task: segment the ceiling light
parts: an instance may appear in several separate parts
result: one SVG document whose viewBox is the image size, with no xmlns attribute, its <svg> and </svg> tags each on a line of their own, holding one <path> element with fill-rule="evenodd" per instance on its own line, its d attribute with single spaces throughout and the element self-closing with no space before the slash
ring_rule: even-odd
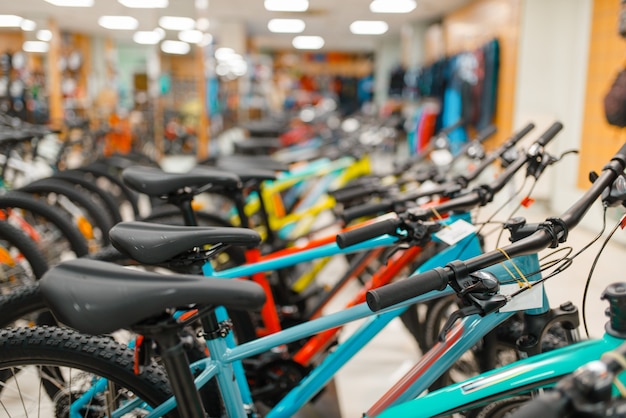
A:
<svg viewBox="0 0 626 418">
<path fill-rule="evenodd" d="M 370 5 L 370 11 L 376 13 L 408 13 L 416 8 L 416 4 L 415 0 L 374 0 Z"/>
<path fill-rule="evenodd" d="M 216 50 L 214 54 L 216 59 L 220 61 L 225 61 L 235 55 L 234 49 L 225 47 L 221 47 Z"/>
<path fill-rule="evenodd" d="M 324 43 L 324 39 L 319 36 L 297 36 L 292 40 L 292 45 L 297 49 L 319 49 L 323 47 Z"/>
<path fill-rule="evenodd" d="M 186 30 L 178 33 L 178 36 L 179 40 L 189 43 L 193 44 L 197 44 L 201 42 L 203 38 L 203 32 L 202 32 L 198 30 Z"/>
<path fill-rule="evenodd" d="M 163 16 L 159 20 L 159 25 L 165 29 L 170 30 L 178 30 L 176 31 L 189 30 L 194 29 L 195 25 L 195 20 L 189 17 Z"/>
<path fill-rule="evenodd" d="M 118 0 L 119 3 L 129 8 L 166 8 L 168 5 L 168 0 Z"/>
<path fill-rule="evenodd" d="M 364 35 L 379 35 L 387 32 L 388 28 L 388 24 L 383 21 L 353 21 L 350 26 L 350 30 L 353 34 Z"/>
<path fill-rule="evenodd" d="M 161 50 L 166 53 L 182 55 L 187 54 L 190 50 L 190 45 L 186 42 L 170 40 L 166 40 L 161 43 Z"/>
<path fill-rule="evenodd" d="M 27 19 L 23 19 L 20 24 L 20 28 L 24 31 L 31 31 L 35 30 L 36 26 L 36 22 L 35 22 L 32 20 Z"/>
<path fill-rule="evenodd" d="M 265 9 L 269 11 L 275 11 L 298 12 L 303 12 L 307 10 L 309 6 L 308 0 L 265 0 L 264 5 Z"/>
<path fill-rule="evenodd" d="M 271 32 L 278 33 L 300 33 L 304 31 L 305 27 L 305 21 L 298 19 L 271 19 L 268 23 L 268 28 Z"/>
<path fill-rule="evenodd" d="M 19 27 L 23 20 L 23 18 L 19 16 L 15 15 L 0 15 L 0 27 Z"/>
<path fill-rule="evenodd" d="M 48 42 L 52 39 L 52 32 L 49 30 L 41 29 L 43 30 L 38 30 L 36 34 L 36 38 L 41 41 Z"/>
<path fill-rule="evenodd" d="M 198 44 L 201 46 L 205 46 L 210 45 L 213 41 L 213 36 L 209 33 L 204 33 L 201 42 Z"/>
<path fill-rule="evenodd" d="M 203 17 L 196 20 L 196 29 L 200 30 L 201 31 L 206 31 L 208 30 L 210 26 L 210 22 L 208 18 L 205 18 Z"/>
<path fill-rule="evenodd" d="M 203 10 L 208 8 L 209 4 L 208 5 L 208 0 L 195 0 L 195 5 L 196 9 L 198 9 Z"/>
<path fill-rule="evenodd" d="M 53 5 L 61 7 L 92 7 L 94 3 L 94 0 L 44 0 L 47 2 Z"/>
<path fill-rule="evenodd" d="M 27 41 L 23 43 L 22 48 L 25 52 L 43 53 L 47 52 L 49 48 L 49 44 L 45 42 L 39 41 Z"/>
<path fill-rule="evenodd" d="M 99 25 L 107 29 L 114 30 L 135 30 L 138 26 L 138 21 L 134 17 L 128 16 L 101 16 L 98 20 Z"/>
<path fill-rule="evenodd" d="M 149 45 L 153 45 L 158 43 L 162 38 L 160 33 L 156 31 L 136 31 L 133 36 L 133 41 L 139 44 Z"/>
</svg>

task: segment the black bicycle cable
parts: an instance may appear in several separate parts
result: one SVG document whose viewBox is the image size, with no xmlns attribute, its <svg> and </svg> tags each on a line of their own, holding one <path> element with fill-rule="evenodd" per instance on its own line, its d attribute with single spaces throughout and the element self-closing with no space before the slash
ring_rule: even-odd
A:
<svg viewBox="0 0 626 418">
<path fill-rule="evenodd" d="M 585 311 L 586 302 L 588 291 L 592 276 L 600 256 L 611 238 L 617 230 L 622 224 L 623 221 L 626 214 L 619 218 L 620 219 L 607 236 L 597 253 L 591 266 L 585 285 L 582 302 L 582 313 L 583 323 L 585 331 L 588 339 L 589 335 L 586 316 Z M 606 225 L 606 220 L 607 206 L 603 204 L 604 212 L 604 225 Z"/>
<path fill-rule="evenodd" d="M 604 206 L 603 217 L 603 224 L 599 233 L 583 247 L 571 257 L 568 256 L 571 252 L 566 256 L 554 262 L 550 262 L 548 266 L 544 267 L 535 272 L 526 275 L 531 276 L 552 267 L 560 262 L 565 262 L 552 272 L 546 276 L 532 283 L 532 287 L 542 283 L 567 269 L 573 264 L 573 260 L 583 252 L 593 245 L 603 234 L 606 228 L 606 222 L 607 206 Z M 600 256 L 610 239 L 622 222 L 623 216 L 604 241 L 595 258 L 587 278 L 583 294 L 582 307 L 582 317 L 585 333 L 589 339 L 589 334 L 587 324 L 587 319 L 585 309 L 588 290 L 593 272 Z M 529 286 L 524 286 L 517 291 L 507 296 L 511 299 L 532 288 Z M 558 252 L 558 250 L 543 257 L 544 258 Z M 570 249 L 572 247 L 563 247 Z M 518 277 L 513 279 L 517 281 Z"/>
</svg>

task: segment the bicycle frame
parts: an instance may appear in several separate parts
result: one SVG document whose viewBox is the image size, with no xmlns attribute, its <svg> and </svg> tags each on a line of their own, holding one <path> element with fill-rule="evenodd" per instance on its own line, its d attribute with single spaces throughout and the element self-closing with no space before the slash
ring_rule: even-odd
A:
<svg viewBox="0 0 626 418">
<path fill-rule="evenodd" d="M 388 409 L 377 416 L 381 418 L 396 417 L 417 417 L 446 415 L 500 398 L 506 395 L 525 393 L 531 390 L 553 386 L 559 379 L 592 360 L 599 359 L 603 353 L 614 349 L 625 341 L 605 333 L 601 338 L 581 342 L 521 360 L 436 391 L 424 396 Z M 369 417 L 376 416 L 367 414 L 363 416 Z"/>
<path fill-rule="evenodd" d="M 356 320 L 370 317 L 359 329 L 340 344 L 335 350 L 322 360 L 308 376 L 268 413 L 266 417 L 291 416 L 300 409 L 332 379 L 336 372 L 367 344 L 382 329 L 411 305 L 448 294 L 450 292 L 439 292 L 438 294 L 414 299 L 398 306 L 397 308 L 381 314 L 373 314 L 366 305 L 362 303 L 350 308 L 306 322 L 237 346 L 230 332 L 226 339 L 208 340 L 207 345 L 212 357 L 195 362 L 192 366 L 194 373 L 201 371 L 195 382 L 199 388 L 214 376 L 219 380 L 228 417 L 243 417 L 247 416 L 243 405 L 251 406 L 253 401 L 240 361 L 312 335 L 339 327 Z M 424 269 L 443 265 L 450 261 L 474 256 L 482 252 L 477 237 L 473 234 L 431 258 L 424 265 Z M 151 412 L 150 417 L 160 416 L 176 406 L 173 398 Z M 226 310 L 218 307 L 217 314 L 220 321 L 227 318 Z M 231 381 L 234 374 L 236 377 L 235 382 Z"/>
</svg>

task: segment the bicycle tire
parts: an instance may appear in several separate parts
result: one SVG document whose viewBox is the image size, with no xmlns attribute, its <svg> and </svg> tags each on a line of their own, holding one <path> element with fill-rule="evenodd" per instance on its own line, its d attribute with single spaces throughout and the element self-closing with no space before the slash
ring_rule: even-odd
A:
<svg viewBox="0 0 626 418">
<path fill-rule="evenodd" d="M 89 251 L 86 239 L 68 219 L 66 214 L 59 209 L 54 207 L 48 206 L 34 198 L 31 194 L 17 191 L 10 191 L 0 197 L 0 209 L 18 208 L 32 213 L 40 217 L 57 228 L 68 242 L 71 250 L 77 258 L 86 255 L 90 252 Z M 51 259 L 47 261 L 50 264 Z"/>
<path fill-rule="evenodd" d="M 448 371 L 443 374 L 431 385 L 430 390 L 438 389 L 459 381 L 508 363 L 518 359 L 517 350 L 513 344 L 498 338 L 497 330 L 493 330 L 483 338 L 481 342 L 466 352 Z M 434 304 L 429 307 L 424 323 L 424 332 L 425 344 L 431 348 L 437 341 L 442 326 L 450 315 L 450 310 L 458 310 L 456 294 L 436 300 Z M 454 375 L 460 373 L 461 377 L 455 378 Z"/>
<path fill-rule="evenodd" d="M 102 177 L 106 179 L 117 187 L 121 193 L 119 197 L 123 196 L 124 200 L 130 203 L 135 216 L 139 216 L 140 212 L 139 203 L 139 194 L 127 187 L 121 179 L 107 170 L 107 166 L 102 162 L 97 161 L 86 166 L 76 168 L 75 170 L 91 174 L 96 177 Z"/>
<path fill-rule="evenodd" d="M 10 266 L 10 270 L 17 269 L 8 276 L 17 284 L 40 279 L 48 269 L 47 261 L 34 242 L 23 232 L 5 221 L 0 221 L 0 241 L 5 241 L 8 243 L 7 247 L 12 247 L 16 249 L 21 257 L 18 257 L 28 265 L 22 264 L 21 260 L 16 261 L 17 266 Z M 20 275 L 25 275 L 28 277 L 15 277 L 16 273 Z M 3 272 L 2 279 L 6 278 L 7 274 Z M 6 288 L 6 283 L 3 283 L 3 289 Z"/>
<path fill-rule="evenodd" d="M 464 414 L 466 418 L 506 418 L 514 411 L 525 403 L 532 399 L 531 395 L 520 395 L 494 401 L 483 407 L 471 410 Z"/>
<path fill-rule="evenodd" d="M 37 195 L 48 196 L 52 193 L 65 196 L 73 203 L 79 206 L 85 213 L 86 218 L 92 220 L 94 225 L 100 230 L 100 234 L 96 236 L 101 245 L 106 245 L 110 242 L 108 234 L 113 225 L 113 221 L 107 215 L 105 211 L 86 195 L 78 191 L 65 181 L 52 178 L 46 178 L 27 185 L 17 190 Z"/>
<path fill-rule="evenodd" d="M 69 170 L 56 173 L 52 176 L 52 178 L 66 181 L 71 184 L 75 184 L 84 188 L 96 196 L 102 203 L 104 208 L 106 208 L 107 212 L 111 218 L 113 225 L 123 221 L 119 208 L 118 203 L 111 193 L 104 189 L 94 182 L 87 179 L 84 174 L 73 170 Z"/>
<path fill-rule="evenodd" d="M 41 295 L 38 282 L 20 286 L 13 289 L 8 293 L 0 296 L 0 328 L 12 328 L 26 325 L 31 326 L 36 324 L 43 325 L 38 316 L 45 313 L 48 318 L 52 318 L 50 312 Z M 54 323 L 47 323 L 45 325 L 57 325 Z M 17 321 L 26 321 L 20 323 Z"/>
<path fill-rule="evenodd" d="M 3 394 L 10 396 L 23 388 L 36 386 L 41 395 L 47 395 L 49 399 L 54 401 L 53 405 L 56 416 L 63 415 L 69 405 L 68 396 L 77 395 L 75 381 L 69 389 L 65 387 L 66 379 L 58 373 L 63 368 L 75 369 L 88 374 L 88 378 L 96 376 L 107 378 L 109 382 L 119 387 L 120 392 L 124 388 L 122 401 L 133 395 L 137 396 L 152 406 L 162 403 L 172 395 L 165 372 L 160 366 L 153 364 L 145 367 L 142 373 L 135 374 L 133 369 L 134 361 L 133 351 L 108 337 L 83 335 L 69 329 L 50 327 L 0 329 L 0 351 L 2 355 L 0 362 L 0 380 L 3 384 L 0 390 L 0 402 L 11 417 L 9 401 L 2 401 Z M 98 407 L 105 411 L 101 404 L 90 404 L 85 412 L 89 412 L 89 417 L 96 416 Z M 14 381 L 25 379 L 41 379 L 41 385 L 24 384 L 16 385 Z M 93 401 L 102 402 L 106 399 L 117 397 L 112 395 L 94 398 Z M 36 367 L 40 371 L 35 375 L 26 375 L 33 370 L 25 367 Z"/>
</svg>

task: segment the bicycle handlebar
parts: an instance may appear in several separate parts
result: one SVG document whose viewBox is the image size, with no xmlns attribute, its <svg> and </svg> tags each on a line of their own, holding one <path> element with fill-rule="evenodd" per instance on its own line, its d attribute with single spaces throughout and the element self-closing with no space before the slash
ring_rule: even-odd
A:
<svg viewBox="0 0 626 418">
<path fill-rule="evenodd" d="M 459 176 L 452 181 L 438 186 L 432 189 L 413 192 L 391 199 L 387 199 L 380 202 L 369 204 L 363 204 L 344 210 L 341 216 L 344 222 L 347 223 L 360 217 L 372 215 L 382 212 L 389 212 L 395 210 L 397 205 L 416 200 L 425 197 L 446 193 L 453 189 L 458 189 L 459 185 L 463 186 L 477 178 L 481 173 L 506 151 L 516 144 L 536 126 L 532 123 L 530 123 L 514 134 L 502 144 L 499 148 L 484 159 L 482 163 L 466 176 Z M 484 130 L 482 134 L 475 140 L 482 141 L 481 137 L 487 138 L 495 132 L 495 127 L 491 126 Z"/>
<path fill-rule="evenodd" d="M 555 122 L 543 133 L 537 141 L 536 141 L 538 145 L 543 146 L 547 145 L 562 129 L 563 127 L 562 123 L 558 122 Z"/>
<path fill-rule="evenodd" d="M 538 230 L 528 237 L 519 240 L 499 250 L 485 253 L 462 262 L 464 273 L 469 274 L 506 260 L 513 257 L 535 253 L 549 247 L 555 248 L 559 243 L 566 240 L 568 231 L 577 225 L 595 201 L 602 193 L 624 170 L 626 166 L 626 144 L 624 144 L 611 160 L 604 168 L 600 175 L 583 196 L 568 209 L 560 218 L 549 218 Z M 449 265 L 435 273 L 429 271 L 409 277 L 404 280 L 386 285 L 376 289 L 368 291 L 366 298 L 368 305 L 372 311 L 378 311 L 433 290 L 439 290 L 443 282 L 448 283 L 455 278 L 455 272 Z"/>
<path fill-rule="evenodd" d="M 498 158 L 504 154 L 508 150 L 514 146 L 536 126 L 532 123 L 528 123 L 524 128 L 514 134 L 503 143 L 499 148 L 484 159 L 479 166 L 466 176 L 462 176 L 462 177 L 466 183 L 470 182 L 477 178 L 480 173 L 494 162 Z"/>
<path fill-rule="evenodd" d="M 394 235 L 398 227 L 403 222 L 399 219 L 387 219 L 351 230 L 345 231 L 337 235 L 336 240 L 338 247 L 342 249 L 361 242 L 387 234 Z"/>
</svg>

